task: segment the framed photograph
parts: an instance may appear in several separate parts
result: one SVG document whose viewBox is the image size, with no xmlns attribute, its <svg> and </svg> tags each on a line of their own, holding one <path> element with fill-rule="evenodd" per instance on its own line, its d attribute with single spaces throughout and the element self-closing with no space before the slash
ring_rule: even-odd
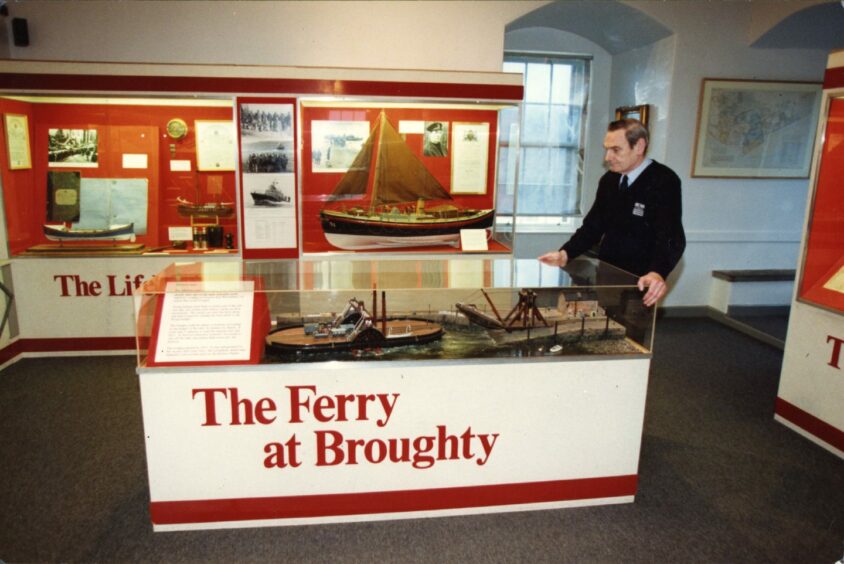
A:
<svg viewBox="0 0 844 564">
<path fill-rule="evenodd" d="M 9 159 L 9 167 L 11 170 L 28 169 L 32 167 L 29 137 L 28 118 L 26 115 L 11 114 L 5 114 L 5 127 L 7 148 Z"/>
<path fill-rule="evenodd" d="M 240 117 L 241 168 L 244 173 L 295 173 L 293 122 L 293 104 L 242 103 L 239 107 Z"/>
<path fill-rule="evenodd" d="M 234 123 L 230 121 L 214 121 L 196 120 L 195 125 L 195 131 L 197 140 L 196 147 L 197 171 L 235 171 L 237 149 Z"/>
<path fill-rule="evenodd" d="M 366 121 L 316 120 L 311 123 L 311 170 L 316 173 L 331 173 L 346 172 L 354 161 L 370 134 L 371 124 Z"/>
<path fill-rule="evenodd" d="M 618 107 L 615 111 L 615 119 L 617 120 L 630 118 L 638 120 L 646 127 L 648 127 L 649 109 L 648 103 L 643 105 Z"/>
<path fill-rule="evenodd" d="M 98 168 L 98 131 L 94 129 L 78 129 L 50 128 L 48 132 L 48 167 L 86 168 Z"/>
<path fill-rule="evenodd" d="M 704 79 L 702 85 L 692 171 L 693 177 L 756 178 L 807 178 L 809 174 L 821 97 L 821 84 L 813 83 L 753 81 Z"/>
</svg>

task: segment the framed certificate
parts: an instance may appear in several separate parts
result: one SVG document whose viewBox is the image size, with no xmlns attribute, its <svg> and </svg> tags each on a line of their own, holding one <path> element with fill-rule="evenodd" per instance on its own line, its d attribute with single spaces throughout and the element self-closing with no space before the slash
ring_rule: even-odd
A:
<svg viewBox="0 0 844 564">
<path fill-rule="evenodd" d="M 230 121 L 204 121 L 196 120 L 195 125 L 195 132 L 197 140 L 196 147 L 197 171 L 235 171 L 237 148 L 234 123 Z"/>
<path fill-rule="evenodd" d="M 487 194 L 487 178 L 489 143 L 489 123 L 459 123 L 453 123 L 453 138 L 452 142 L 453 150 L 451 194 Z"/>
<path fill-rule="evenodd" d="M 12 170 L 23 169 L 28 169 L 32 168 L 29 138 L 28 119 L 27 115 L 9 114 L 5 114 L 5 122 L 6 138 L 9 161 L 9 167 Z"/>
</svg>

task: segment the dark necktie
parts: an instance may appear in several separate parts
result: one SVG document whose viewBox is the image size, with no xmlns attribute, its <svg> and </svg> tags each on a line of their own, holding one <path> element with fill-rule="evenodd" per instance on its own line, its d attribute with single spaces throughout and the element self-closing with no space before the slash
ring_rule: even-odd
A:
<svg viewBox="0 0 844 564">
<path fill-rule="evenodd" d="M 623 192 L 627 190 L 628 188 L 628 179 L 627 175 L 623 175 L 621 181 L 619 189 Z"/>
</svg>

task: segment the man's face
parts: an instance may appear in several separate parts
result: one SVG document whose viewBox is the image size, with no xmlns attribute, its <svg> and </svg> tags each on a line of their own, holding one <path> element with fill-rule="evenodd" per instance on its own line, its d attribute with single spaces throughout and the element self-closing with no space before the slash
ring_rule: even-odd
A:
<svg viewBox="0 0 844 564">
<path fill-rule="evenodd" d="M 605 154 L 605 160 L 609 169 L 613 172 L 622 174 L 626 174 L 636 168 L 644 159 L 646 144 L 644 139 L 639 139 L 633 147 L 631 148 L 625 136 L 625 129 L 618 130 L 607 132 L 604 142 Z"/>
<path fill-rule="evenodd" d="M 442 134 L 442 129 L 434 129 L 429 132 L 429 142 L 432 143 L 437 144 L 441 142 Z"/>
</svg>

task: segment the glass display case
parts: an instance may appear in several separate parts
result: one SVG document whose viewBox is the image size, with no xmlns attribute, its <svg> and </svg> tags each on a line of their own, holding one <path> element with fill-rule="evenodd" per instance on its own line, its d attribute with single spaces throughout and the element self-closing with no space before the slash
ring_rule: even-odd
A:
<svg viewBox="0 0 844 564">
<path fill-rule="evenodd" d="M 277 364 L 331 362 L 492 359 L 499 358 L 636 355 L 649 354 L 653 340 L 654 308 L 643 307 L 635 276 L 592 258 L 579 258 L 563 269 L 545 266 L 535 260 L 464 258 L 413 260 L 347 260 L 257 261 L 241 263 L 175 263 L 136 291 L 139 366 L 182 366 L 216 364 Z"/>
<path fill-rule="evenodd" d="M 844 314 L 844 199 L 841 192 L 841 179 L 844 174 L 844 144 L 840 143 L 844 135 L 844 93 L 829 95 L 828 117 L 822 125 L 825 129 L 822 148 L 819 155 L 814 197 L 810 204 L 802 271 L 798 296 L 801 301 Z"/>
<path fill-rule="evenodd" d="M 583 257 L 561 270 L 530 260 L 496 258 L 272 261 L 222 265 L 197 262 L 174 264 L 141 287 L 135 295 L 138 318 L 138 367 L 150 490 L 150 516 L 155 530 L 259 526 L 408 518 L 633 502 L 636 489 L 655 309 L 643 307 L 635 276 Z"/>
</svg>

